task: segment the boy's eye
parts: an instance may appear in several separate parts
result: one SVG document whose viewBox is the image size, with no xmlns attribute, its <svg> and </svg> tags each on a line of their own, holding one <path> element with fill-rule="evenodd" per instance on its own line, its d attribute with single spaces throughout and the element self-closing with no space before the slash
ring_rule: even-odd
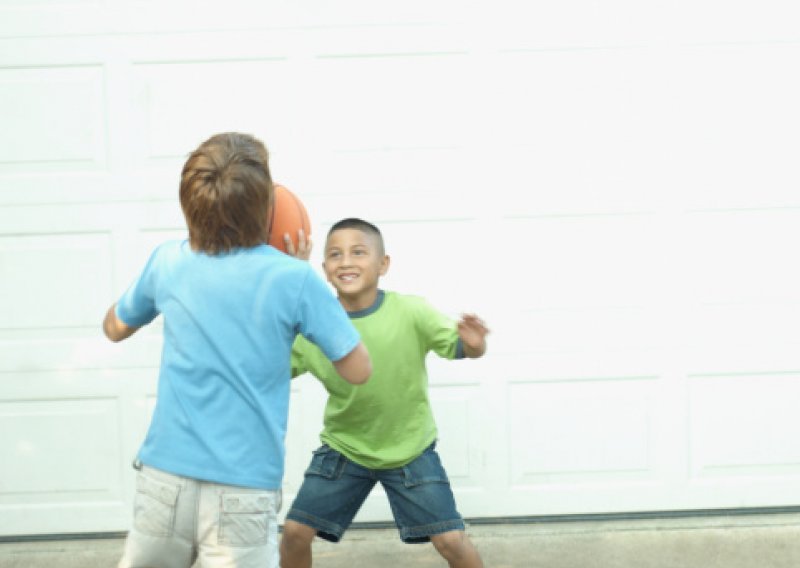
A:
<svg viewBox="0 0 800 568">
<path fill-rule="evenodd" d="M 341 254 L 337 251 L 333 251 L 328 253 L 328 258 L 338 258 L 340 255 Z"/>
</svg>

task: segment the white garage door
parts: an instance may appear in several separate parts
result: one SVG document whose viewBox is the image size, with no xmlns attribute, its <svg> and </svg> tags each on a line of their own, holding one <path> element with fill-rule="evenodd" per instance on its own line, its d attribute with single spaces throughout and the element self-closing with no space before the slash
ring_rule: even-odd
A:
<svg viewBox="0 0 800 568">
<path fill-rule="evenodd" d="M 796 505 L 800 500 L 800 426 L 795 408 L 800 388 L 800 277 L 795 260 L 800 234 L 800 106 L 798 11 L 789 1 L 671 3 L 570 1 L 479 3 L 427 2 L 266 2 L 49 1 L 1 0 L 0 16 L 0 535 L 125 530 L 131 513 L 134 458 L 153 408 L 160 343 L 159 323 L 117 346 L 102 339 L 99 320 L 141 267 L 154 243 L 184 234 L 176 193 L 179 169 L 187 153 L 212 133 L 229 129 L 254 133 L 268 143 L 275 178 L 301 195 L 311 212 L 318 249 L 329 224 L 344 216 L 361 215 L 382 225 L 394 261 L 385 287 L 425 296 L 448 313 L 478 311 L 492 326 L 489 354 L 481 361 L 431 362 L 431 390 L 441 434 L 440 448 L 465 517 L 483 517 Z M 288 443 L 286 498 L 295 492 L 320 429 L 323 395 L 312 377 L 294 383 Z M 359 514 L 359 522 L 389 519 L 386 501 L 377 493 Z"/>
</svg>

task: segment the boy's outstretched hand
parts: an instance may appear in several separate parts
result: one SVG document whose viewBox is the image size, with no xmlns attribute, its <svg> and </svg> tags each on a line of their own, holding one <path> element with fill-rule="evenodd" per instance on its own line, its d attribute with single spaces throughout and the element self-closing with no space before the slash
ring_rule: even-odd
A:
<svg viewBox="0 0 800 568">
<path fill-rule="evenodd" d="M 298 245 L 296 248 L 288 233 L 284 233 L 284 240 L 288 254 L 302 260 L 308 260 L 310 257 L 312 246 L 311 239 L 306 237 L 304 232 L 301 228 L 298 232 Z"/>
<path fill-rule="evenodd" d="M 476 314 L 463 314 L 461 319 L 457 325 L 459 337 L 461 338 L 465 355 L 470 358 L 477 358 L 482 356 L 486 350 L 486 335 L 488 335 L 489 331 L 484 322 Z"/>
</svg>

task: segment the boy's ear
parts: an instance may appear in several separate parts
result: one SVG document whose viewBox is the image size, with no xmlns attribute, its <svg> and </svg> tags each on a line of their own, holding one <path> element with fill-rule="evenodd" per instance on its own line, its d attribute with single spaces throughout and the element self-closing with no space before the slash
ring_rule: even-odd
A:
<svg viewBox="0 0 800 568">
<path fill-rule="evenodd" d="M 382 276 L 386 275 L 388 271 L 390 264 L 390 256 L 388 255 L 384 255 L 383 260 L 382 258 L 379 274 Z"/>
</svg>

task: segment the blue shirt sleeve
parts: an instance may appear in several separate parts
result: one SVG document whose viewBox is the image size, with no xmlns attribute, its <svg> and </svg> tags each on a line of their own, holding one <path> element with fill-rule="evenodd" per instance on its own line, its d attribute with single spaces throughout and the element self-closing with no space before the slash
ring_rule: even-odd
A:
<svg viewBox="0 0 800 568">
<path fill-rule="evenodd" d="M 152 254 L 139 277 L 129 287 L 116 304 L 115 312 L 118 318 L 126 324 L 133 327 L 140 327 L 149 323 L 159 315 L 155 301 L 155 268 L 157 264 L 158 248 Z"/>
<path fill-rule="evenodd" d="M 298 307 L 298 332 L 311 342 L 317 345 L 327 358 L 333 361 L 338 361 L 351 352 L 360 343 L 360 335 L 354 327 L 344 309 L 323 280 L 309 268 L 309 273 L 304 284 Z"/>
</svg>

